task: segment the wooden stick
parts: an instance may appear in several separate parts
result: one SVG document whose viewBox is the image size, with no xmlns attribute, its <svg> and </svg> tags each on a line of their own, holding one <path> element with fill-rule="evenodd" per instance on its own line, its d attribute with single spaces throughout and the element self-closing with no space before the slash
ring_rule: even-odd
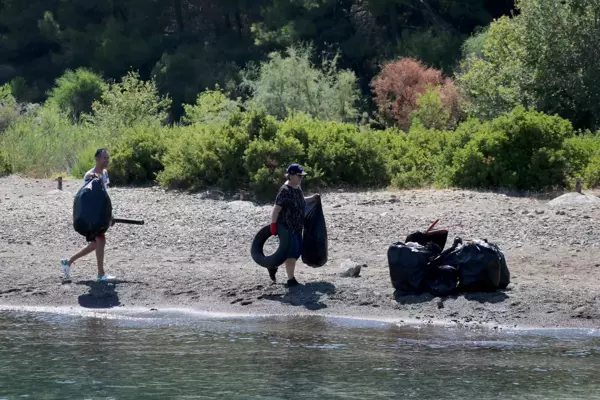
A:
<svg viewBox="0 0 600 400">
<path fill-rule="evenodd" d="M 144 220 L 137 220 L 121 218 L 115 218 L 113 219 L 114 223 L 120 223 L 129 224 L 140 225 L 144 225 Z"/>
</svg>

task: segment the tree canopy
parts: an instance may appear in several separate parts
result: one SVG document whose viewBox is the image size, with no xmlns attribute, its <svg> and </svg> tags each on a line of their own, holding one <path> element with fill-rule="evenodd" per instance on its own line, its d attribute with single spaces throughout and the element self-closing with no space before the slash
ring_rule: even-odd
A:
<svg viewBox="0 0 600 400">
<path fill-rule="evenodd" d="M 321 54 L 340 54 L 338 66 L 341 70 L 350 70 L 355 74 L 359 88 L 364 92 L 369 92 L 369 84 L 383 62 L 402 56 L 412 56 L 420 59 L 427 65 L 451 72 L 460 58 L 461 43 L 477 28 L 488 25 L 494 18 L 507 13 L 514 7 L 513 1 L 469 0 L 141 0 L 90 0 L 85 2 L 69 0 L 3 0 L 0 5 L 0 84 L 11 82 L 13 92 L 18 100 L 38 102 L 46 99 L 58 78 L 66 71 L 84 68 L 100 75 L 105 79 L 118 81 L 129 72 L 136 71 L 142 79 L 154 78 L 161 94 L 168 94 L 173 101 L 172 114 L 176 120 L 183 114 L 183 103 L 193 104 L 199 92 L 217 85 L 226 88 L 240 82 L 239 71 L 250 63 L 266 60 L 270 52 L 283 50 L 292 45 L 308 43 L 314 47 L 314 63 L 320 65 Z"/>
</svg>

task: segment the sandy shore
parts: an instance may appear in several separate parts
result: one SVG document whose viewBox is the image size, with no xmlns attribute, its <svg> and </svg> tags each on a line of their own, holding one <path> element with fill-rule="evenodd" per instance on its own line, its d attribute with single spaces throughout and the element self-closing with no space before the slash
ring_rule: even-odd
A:
<svg viewBox="0 0 600 400">
<path fill-rule="evenodd" d="M 329 262 L 322 268 L 311 268 L 299 263 L 297 278 L 303 285 L 290 289 L 284 288 L 285 272 L 280 270 L 277 284 L 271 284 L 266 270 L 254 263 L 249 254 L 249 247 L 254 234 L 269 221 L 271 206 L 219 198 L 215 195 L 166 192 L 159 188 L 114 188 L 110 191 L 116 217 L 144 218 L 145 226 L 115 225 L 107 235 L 106 270 L 118 278 L 115 285 L 95 283 L 95 257 L 90 255 L 72 266 L 72 283 L 63 283 L 58 260 L 77 251 L 86 242 L 72 228 L 72 200 L 80 181 L 66 181 L 61 192 L 52 180 L 34 180 L 12 176 L 0 179 L 0 265 L 2 272 L 0 287 L 0 305 L 11 307 L 24 306 L 58 306 L 79 309 L 107 309 L 117 307 L 145 309 L 184 308 L 209 312 L 243 314 L 300 314 L 343 315 L 392 321 L 451 322 L 458 324 L 521 327 L 600 327 L 600 228 L 600 206 L 574 203 L 554 206 L 542 200 L 468 191 L 340 192 L 323 194 L 329 237 Z M 513 281 L 506 291 L 486 294 L 479 293 L 439 298 L 426 294 L 419 296 L 396 296 L 390 282 L 386 254 L 389 243 L 403 239 L 411 231 L 422 230 L 440 217 L 438 228 L 450 229 L 450 237 L 485 238 L 497 242 L 505 253 Z M 341 273 L 354 263 L 367 264 L 358 278 L 344 277 Z"/>
</svg>

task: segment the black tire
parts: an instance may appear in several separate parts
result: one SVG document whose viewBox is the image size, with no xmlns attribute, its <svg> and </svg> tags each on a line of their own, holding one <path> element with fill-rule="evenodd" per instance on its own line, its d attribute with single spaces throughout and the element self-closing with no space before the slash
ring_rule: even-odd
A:
<svg viewBox="0 0 600 400">
<path fill-rule="evenodd" d="M 272 235 L 270 231 L 270 226 L 268 225 L 262 228 L 254 237 L 251 247 L 251 255 L 254 261 L 259 265 L 268 269 L 273 269 L 278 267 L 283 264 L 288 257 L 292 237 L 288 229 L 283 224 L 277 223 L 277 230 L 278 236 L 280 243 L 278 249 L 270 256 L 265 256 L 263 249 L 266 242 Z"/>
</svg>

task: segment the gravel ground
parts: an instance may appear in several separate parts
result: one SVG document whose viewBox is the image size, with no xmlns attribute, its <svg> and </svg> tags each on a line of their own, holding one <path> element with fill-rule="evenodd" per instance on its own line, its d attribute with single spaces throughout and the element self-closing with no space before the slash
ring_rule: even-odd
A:
<svg viewBox="0 0 600 400">
<path fill-rule="evenodd" d="M 583 201 L 573 194 L 552 202 L 500 194 L 457 190 L 346 192 L 322 193 L 329 238 L 329 262 L 321 268 L 312 268 L 299 263 L 296 276 L 303 285 L 290 289 L 284 288 L 285 272 L 280 268 L 278 284 L 271 284 L 266 270 L 253 262 L 249 250 L 254 233 L 269 222 L 271 206 L 220 198 L 210 193 L 192 195 L 165 191 L 157 187 L 141 188 L 110 188 L 115 217 L 144 218 L 145 226 L 115 225 L 107 234 L 106 271 L 118 278 L 115 284 L 95 283 L 95 256 L 89 255 L 72 266 L 72 283 L 62 283 L 59 259 L 75 253 L 86 241 L 72 229 L 72 201 L 81 181 L 66 180 L 63 191 L 56 190 L 56 182 L 11 176 L 0 179 L 0 263 L 2 274 L 0 305 L 7 307 L 32 306 L 70 306 L 74 308 L 103 309 L 115 307 L 138 307 L 152 309 L 179 307 L 197 310 L 254 314 L 285 314 L 314 313 L 429 323 L 440 321 L 465 325 L 536 327 L 597 327 L 600 323 L 600 295 L 597 290 L 600 274 L 600 204 L 590 197 Z M 449 245 L 453 237 L 486 238 L 499 244 L 506 256 L 512 280 L 507 290 L 494 293 L 478 293 L 439 298 L 426 294 L 418 296 L 397 296 L 390 282 L 386 254 L 388 246 L 416 230 L 424 230 L 438 217 L 441 221 L 436 227 L 450 230 Z M 344 276 L 343 271 L 356 264 L 366 264 L 358 278 Z"/>
</svg>

